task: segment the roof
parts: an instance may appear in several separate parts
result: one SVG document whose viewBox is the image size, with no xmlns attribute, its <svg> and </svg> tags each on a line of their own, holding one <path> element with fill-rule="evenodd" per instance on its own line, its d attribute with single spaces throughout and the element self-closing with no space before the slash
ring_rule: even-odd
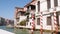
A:
<svg viewBox="0 0 60 34">
<path fill-rule="evenodd" d="M 36 0 L 32 0 L 32 1 L 25 5 L 24 7 L 26 7 L 33 4 L 30 4 Z"/>
<path fill-rule="evenodd" d="M 18 13 L 20 11 L 21 12 L 25 12 L 24 9 L 25 8 L 16 7 L 14 8 L 18 9 Z"/>
<path fill-rule="evenodd" d="M 18 7 L 14 7 L 17 9 L 22 9 L 24 8 Z"/>
<path fill-rule="evenodd" d="M 27 12 L 23 10 L 25 9 L 20 7 L 19 7 L 15 7 L 15 8 L 20 10 L 22 12 Z M 36 0 L 32 0 L 32 1 L 25 5 L 24 7 L 26 7 L 33 4 L 30 4 Z"/>
</svg>

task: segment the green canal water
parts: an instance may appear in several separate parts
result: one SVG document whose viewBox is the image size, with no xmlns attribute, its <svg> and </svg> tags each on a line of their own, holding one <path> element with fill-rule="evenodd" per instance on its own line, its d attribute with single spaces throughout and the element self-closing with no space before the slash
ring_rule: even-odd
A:
<svg viewBox="0 0 60 34">
<path fill-rule="evenodd" d="M 14 28 L 8 28 L 5 26 L 0 26 L 0 30 L 1 29 L 11 32 L 14 32 Z"/>
<path fill-rule="evenodd" d="M 12 32 L 16 34 L 31 34 L 31 31 L 26 29 L 20 29 L 12 28 L 8 28 L 5 26 L 0 26 L 0 29 L 6 30 L 7 31 Z M 40 31 L 34 31 L 34 34 L 40 34 Z M 44 34 L 51 34 L 51 32 L 44 32 Z"/>
<path fill-rule="evenodd" d="M 18 34 L 31 34 L 31 30 L 23 29 L 15 29 L 15 33 Z M 40 31 L 34 31 L 34 34 L 40 34 Z"/>
<path fill-rule="evenodd" d="M 16 29 L 14 30 L 16 34 L 31 34 L 31 30 L 23 29 Z M 40 34 L 40 31 L 34 31 L 34 34 Z M 43 32 L 43 34 L 51 34 L 51 32 Z"/>
</svg>

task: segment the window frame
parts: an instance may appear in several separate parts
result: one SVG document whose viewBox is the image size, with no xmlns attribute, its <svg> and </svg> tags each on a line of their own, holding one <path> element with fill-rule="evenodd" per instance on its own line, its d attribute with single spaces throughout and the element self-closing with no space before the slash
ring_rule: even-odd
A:
<svg viewBox="0 0 60 34">
<path fill-rule="evenodd" d="M 40 25 L 40 18 L 38 18 L 37 19 L 37 25 Z M 39 22 L 38 20 L 39 19 Z"/>
<path fill-rule="evenodd" d="M 51 19 L 52 21 L 51 16 L 48 16 L 47 19 L 47 25 L 52 25 Z M 50 20 L 50 21 L 49 22 L 49 20 Z"/>
<path fill-rule="evenodd" d="M 38 1 L 38 12 L 40 12 L 40 1 Z"/>
<path fill-rule="evenodd" d="M 47 9 L 51 8 L 51 1 L 49 0 L 47 0 Z"/>
<path fill-rule="evenodd" d="M 54 7 L 58 6 L 58 0 L 54 0 Z"/>
</svg>

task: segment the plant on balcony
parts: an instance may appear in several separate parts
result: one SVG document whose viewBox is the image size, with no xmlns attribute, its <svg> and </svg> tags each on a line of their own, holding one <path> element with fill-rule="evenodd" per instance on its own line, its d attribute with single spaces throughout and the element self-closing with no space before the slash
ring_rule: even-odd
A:
<svg viewBox="0 0 60 34">
<path fill-rule="evenodd" d="M 31 13 L 27 10 L 25 14 L 27 17 L 26 21 L 28 22 L 29 20 L 29 15 Z"/>
<path fill-rule="evenodd" d="M 29 15 L 29 14 L 28 10 L 25 14 L 25 15 Z"/>
<path fill-rule="evenodd" d="M 24 20 L 20 22 L 21 27 L 22 26 L 25 26 L 26 24 L 26 20 Z"/>
</svg>

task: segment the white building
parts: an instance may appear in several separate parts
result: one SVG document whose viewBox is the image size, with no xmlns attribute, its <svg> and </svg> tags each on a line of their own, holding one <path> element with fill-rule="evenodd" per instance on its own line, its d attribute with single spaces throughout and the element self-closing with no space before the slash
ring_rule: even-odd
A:
<svg viewBox="0 0 60 34">
<path fill-rule="evenodd" d="M 59 22 L 60 18 L 60 0 L 33 0 L 33 1 L 26 5 L 25 7 L 28 7 L 27 11 L 29 8 L 30 10 L 29 9 L 30 13 L 29 15 L 31 15 L 31 12 L 34 12 L 35 14 L 35 27 L 36 29 L 40 29 L 40 11 L 44 12 L 43 13 L 42 16 L 43 14 L 43 29 L 50 30 L 53 28 L 54 31 L 54 15 L 53 17 L 54 13 L 54 10 L 56 10 L 57 18 L 57 22 L 59 27 L 60 25 L 60 20 Z M 31 28 L 31 21 L 30 23 L 31 19 L 29 19 L 29 21 L 27 25 L 27 28 Z"/>
<path fill-rule="evenodd" d="M 21 25 L 20 24 L 20 22 L 24 20 L 26 20 L 25 12 L 27 12 L 23 9 L 25 8 L 22 8 L 16 7 L 15 12 L 15 19 L 14 20 L 15 24 L 14 22 L 15 26 Z"/>
<path fill-rule="evenodd" d="M 60 0 L 32 0 L 32 1 L 23 7 L 27 8 L 26 12 L 27 11 L 29 11 L 30 15 L 29 13 L 29 21 L 26 25 L 26 28 L 31 28 L 31 13 L 33 12 L 35 15 L 35 27 L 36 29 L 40 29 L 40 12 L 42 12 L 43 18 L 42 16 L 43 24 L 43 29 L 49 30 L 54 29 L 52 30 L 56 29 L 54 27 L 54 11 L 56 11 L 57 17 L 56 15 L 58 25 L 60 28 L 60 20 L 59 22 L 60 18 Z"/>
</svg>

